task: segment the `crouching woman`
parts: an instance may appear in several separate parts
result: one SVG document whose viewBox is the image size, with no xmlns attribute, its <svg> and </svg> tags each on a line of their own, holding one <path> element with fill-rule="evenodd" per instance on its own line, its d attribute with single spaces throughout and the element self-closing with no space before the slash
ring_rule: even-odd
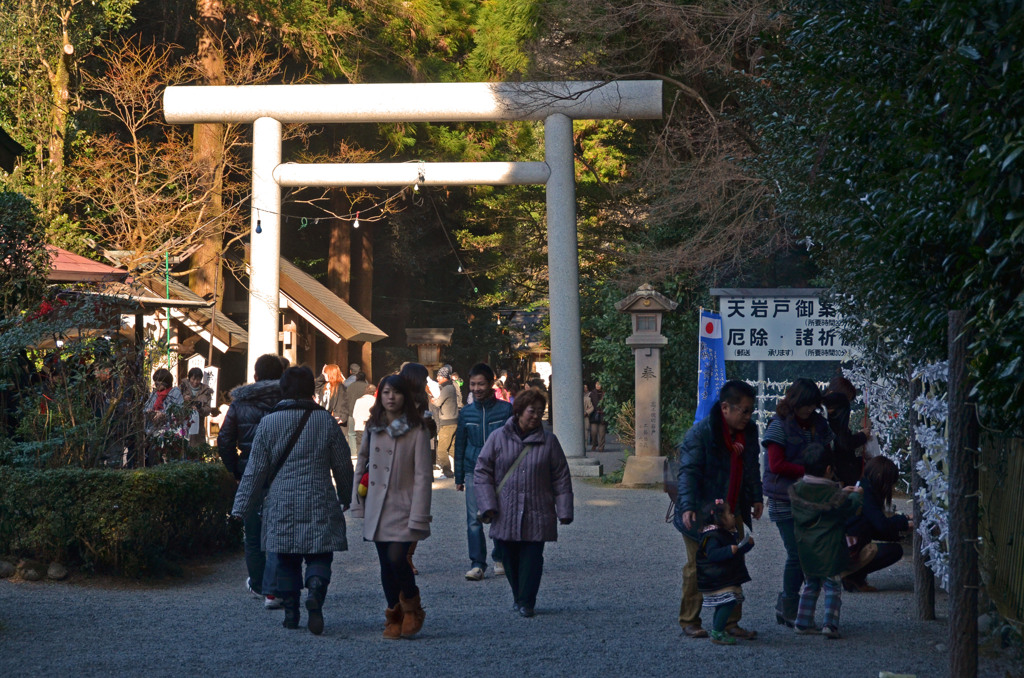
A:
<svg viewBox="0 0 1024 678">
<path fill-rule="evenodd" d="M 239 518 L 246 515 L 264 487 L 268 490 L 263 504 L 262 545 L 268 556 L 262 591 L 280 598 L 285 611 L 284 627 L 296 630 L 300 619 L 299 596 L 304 584 L 307 590 L 308 629 L 319 636 L 324 627 L 322 609 L 330 580 L 333 552 L 347 550 L 346 526 L 343 512 L 350 502 L 353 473 L 349 449 L 342 432 L 331 415 L 314 401 L 314 376 L 307 367 L 292 367 L 285 371 L 280 381 L 282 398 L 273 411 L 265 416 L 257 427 L 250 455 L 235 498 L 232 515 Z M 303 560 L 306 564 L 305 579 L 302 575 Z"/>
<path fill-rule="evenodd" d="M 563 451 L 555 435 L 544 431 L 541 422 L 546 406 L 546 398 L 539 390 L 527 389 L 516 394 L 513 404 L 513 416 L 488 438 L 479 456 L 474 473 L 475 494 L 482 522 L 491 524 L 490 535 L 502 548 L 504 570 L 514 597 L 514 610 L 524 617 L 532 617 L 542 576 L 544 542 L 557 540 L 557 524 L 569 525 L 573 519 L 573 493 L 569 468 Z"/>
</svg>

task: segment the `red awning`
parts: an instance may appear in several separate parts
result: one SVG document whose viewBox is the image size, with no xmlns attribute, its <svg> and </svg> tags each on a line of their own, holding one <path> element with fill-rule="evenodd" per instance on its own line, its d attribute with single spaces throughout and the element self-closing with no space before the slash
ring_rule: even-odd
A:
<svg viewBox="0 0 1024 678">
<path fill-rule="evenodd" d="M 52 282 L 123 282 L 129 274 L 126 270 L 109 266 L 51 245 L 45 245 L 51 256 L 51 269 L 47 278 Z"/>
</svg>

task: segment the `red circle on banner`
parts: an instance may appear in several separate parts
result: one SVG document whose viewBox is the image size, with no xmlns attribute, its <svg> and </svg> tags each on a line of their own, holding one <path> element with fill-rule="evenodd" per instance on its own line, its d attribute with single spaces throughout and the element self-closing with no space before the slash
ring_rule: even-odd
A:
<svg viewBox="0 0 1024 678">
<path fill-rule="evenodd" d="M 712 322 L 708 322 L 706 325 L 705 329 L 705 333 L 709 335 L 713 333 L 714 329 L 714 325 Z"/>
</svg>

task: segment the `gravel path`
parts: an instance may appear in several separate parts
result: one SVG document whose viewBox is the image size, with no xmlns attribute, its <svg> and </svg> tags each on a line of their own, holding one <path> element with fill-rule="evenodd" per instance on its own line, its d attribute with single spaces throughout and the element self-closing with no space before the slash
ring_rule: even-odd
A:
<svg viewBox="0 0 1024 678">
<path fill-rule="evenodd" d="M 326 628 L 322 637 L 281 628 L 282 611 L 268 612 L 244 590 L 245 571 L 241 554 L 215 561 L 186 578 L 147 584 L 127 584 L 79 578 L 71 582 L 36 583 L 0 581 L 0 676 L 217 676 L 337 674 L 345 676 L 413 675 L 436 676 L 724 676 L 873 677 L 886 670 L 932 678 L 946 676 L 945 622 L 910 621 L 912 579 L 908 560 L 871 578 L 881 593 L 844 595 L 841 641 L 802 636 L 775 624 L 772 610 L 781 577 L 783 546 L 767 518 L 755 524 L 756 548 L 746 557 L 754 581 L 745 587 L 744 627 L 759 630 L 759 638 L 731 648 L 682 637 L 676 621 L 684 553 L 680 535 L 663 520 L 667 500 L 661 491 L 621 489 L 575 478 L 576 522 L 560 529 L 560 541 L 548 545 L 536 618 L 526 620 L 510 612 L 511 596 L 503 578 L 468 583 L 463 498 L 450 481 L 435 483 L 433 536 L 421 544 L 415 556 L 427 619 L 421 637 L 412 641 L 381 641 L 384 605 L 373 546 L 358 538 L 362 522 L 349 519 L 350 551 L 337 555 L 325 610 Z M 940 617 L 945 617 L 945 596 L 940 596 Z"/>
</svg>

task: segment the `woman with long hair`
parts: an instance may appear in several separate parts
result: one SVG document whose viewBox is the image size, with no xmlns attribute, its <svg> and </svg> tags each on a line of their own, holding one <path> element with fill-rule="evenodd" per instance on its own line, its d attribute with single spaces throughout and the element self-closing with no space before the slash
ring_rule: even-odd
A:
<svg viewBox="0 0 1024 678">
<path fill-rule="evenodd" d="M 786 550 L 786 557 L 783 573 L 783 589 L 778 597 L 776 609 L 776 622 L 792 627 L 796 620 L 800 589 L 804 579 L 798 555 L 788 488 L 805 475 L 802 461 L 805 449 L 811 444 L 830 445 L 833 436 L 827 421 L 817 410 L 822 405 L 822 394 L 816 383 L 810 379 L 798 378 L 788 388 L 785 395 L 777 404 L 776 413 L 771 419 L 762 439 L 762 444 L 767 450 L 767 462 L 763 477 L 763 491 L 768 497 L 768 511 L 770 520 L 776 524 Z"/>
<path fill-rule="evenodd" d="M 856 540 L 851 548 L 851 561 L 856 569 L 844 576 L 842 582 L 847 591 L 873 592 L 878 590 L 866 582 L 867 575 L 885 568 L 899 561 L 903 555 L 903 549 L 900 543 L 903 534 L 914 527 L 914 521 L 901 514 L 889 514 L 888 510 L 891 506 L 893 491 L 899 479 L 899 470 L 892 460 L 881 455 L 866 462 L 860 483 L 863 490 L 863 506 L 861 512 L 847 522 L 846 535 Z"/>
<path fill-rule="evenodd" d="M 390 375 L 381 380 L 360 447 L 354 477 L 354 495 L 360 498 L 352 508 L 354 517 L 364 517 L 363 538 L 375 543 L 381 570 L 381 581 L 387 603 L 383 638 L 413 637 L 422 627 L 425 617 L 414 573 L 409 563 L 408 552 L 411 545 L 429 536 L 433 460 L 426 429 L 406 381 L 398 375 Z"/>
<path fill-rule="evenodd" d="M 322 388 L 319 393 L 318 403 L 322 406 L 333 416 L 340 426 L 347 426 L 347 415 L 349 410 L 344 385 L 344 376 L 339 366 L 335 364 L 325 364 L 320 377 L 318 387 L 322 384 Z"/>
</svg>

